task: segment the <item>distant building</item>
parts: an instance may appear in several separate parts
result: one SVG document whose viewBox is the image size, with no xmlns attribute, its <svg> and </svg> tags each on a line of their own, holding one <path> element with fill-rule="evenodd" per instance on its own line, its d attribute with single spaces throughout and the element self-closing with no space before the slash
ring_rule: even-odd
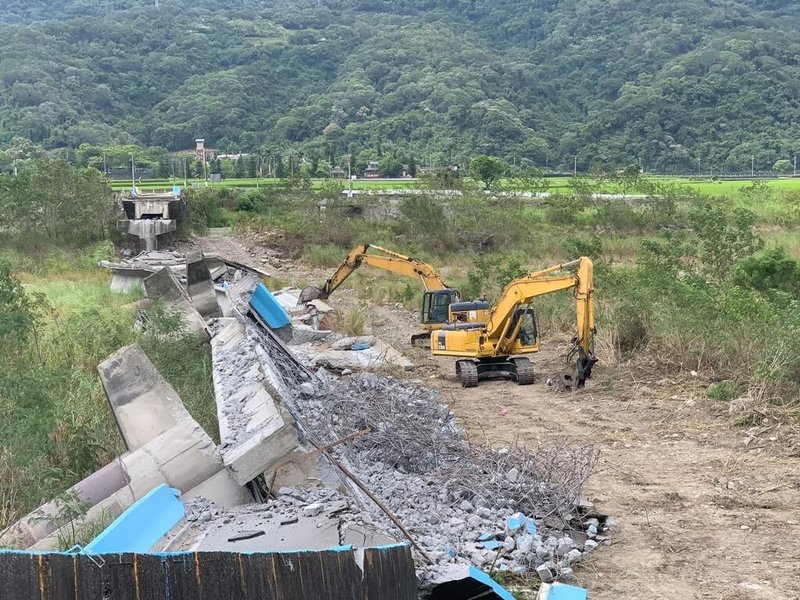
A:
<svg viewBox="0 0 800 600">
<path fill-rule="evenodd" d="M 380 176 L 379 164 L 378 161 L 369 161 L 368 165 L 363 174 L 365 178 L 379 178 Z"/>
<path fill-rule="evenodd" d="M 343 168 L 339 166 L 336 166 L 332 168 L 330 173 L 331 177 L 338 178 L 345 178 L 347 175 L 347 171 L 343 169 Z"/>
<path fill-rule="evenodd" d="M 196 143 L 195 154 L 195 159 L 202 162 L 205 161 L 209 161 L 213 160 L 217 157 L 217 153 L 215 149 L 205 147 L 205 141 L 203 138 L 195 139 Z"/>
</svg>

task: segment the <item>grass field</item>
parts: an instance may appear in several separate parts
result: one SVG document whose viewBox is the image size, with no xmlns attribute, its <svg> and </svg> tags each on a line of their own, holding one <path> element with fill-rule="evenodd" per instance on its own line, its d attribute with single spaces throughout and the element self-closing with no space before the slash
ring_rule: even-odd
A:
<svg viewBox="0 0 800 600">
<path fill-rule="evenodd" d="M 739 195 L 741 188 L 750 186 L 752 182 L 746 179 L 738 180 L 713 181 L 708 179 L 653 177 L 651 181 L 656 181 L 684 185 L 706 195 L 732 196 Z M 354 180 L 352 189 L 361 190 L 400 189 L 417 189 L 420 185 L 419 180 L 404 180 Z M 254 188 L 259 187 L 269 188 L 281 185 L 282 180 L 272 179 L 239 178 L 241 179 L 226 179 L 212 187 Z M 778 178 L 780 179 L 762 180 L 768 187 L 777 191 L 800 191 L 800 178 Z M 139 189 L 147 191 L 172 189 L 173 180 L 143 180 L 138 185 Z M 550 192 L 569 192 L 571 177 L 552 177 L 547 179 Z M 114 191 L 123 191 L 130 189 L 130 183 L 126 181 L 114 181 L 109 184 Z M 320 189 L 326 184 L 330 185 L 334 180 L 316 179 L 312 181 L 313 189 Z M 614 183 L 605 183 L 602 190 L 609 193 L 617 193 L 622 190 Z M 200 180 L 190 180 L 189 185 L 206 185 Z M 183 180 L 174 180 L 175 185 L 183 185 Z M 347 182 L 340 181 L 343 187 Z"/>
</svg>

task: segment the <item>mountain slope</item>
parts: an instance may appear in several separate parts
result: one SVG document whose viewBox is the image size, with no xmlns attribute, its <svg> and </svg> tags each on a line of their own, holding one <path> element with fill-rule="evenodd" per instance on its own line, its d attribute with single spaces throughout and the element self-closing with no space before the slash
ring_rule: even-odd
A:
<svg viewBox="0 0 800 600">
<path fill-rule="evenodd" d="M 479 152 L 552 167 L 571 165 L 576 154 L 582 166 L 642 161 L 648 168 L 688 170 L 713 166 L 733 170 L 770 167 L 776 159 L 792 157 L 800 130 L 800 5 L 780 0 L 539 0 L 523 3 L 501 0 L 390 1 L 336 0 L 305 2 L 242 0 L 219 1 L 153 0 L 63 0 L 55 2 L 11 0 L 0 24 L 0 142 L 19 134 L 51 147 L 133 141 L 176 149 L 189 147 L 198 135 L 227 150 L 286 152 L 290 147 L 310 155 L 333 158 L 349 151 L 372 155 L 397 149 L 431 162 L 462 161 Z"/>
</svg>

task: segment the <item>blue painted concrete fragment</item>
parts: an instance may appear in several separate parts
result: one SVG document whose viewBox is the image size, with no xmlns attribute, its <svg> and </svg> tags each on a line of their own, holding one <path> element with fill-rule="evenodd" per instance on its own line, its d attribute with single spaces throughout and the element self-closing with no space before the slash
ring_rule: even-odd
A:
<svg viewBox="0 0 800 600">
<path fill-rule="evenodd" d="M 558 583 L 553 583 L 549 594 L 545 600 L 587 600 L 587 590 L 576 586 Z"/>
<path fill-rule="evenodd" d="M 82 552 L 86 554 L 127 553 L 145 553 L 170 530 L 184 515 L 184 506 L 179 497 L 179 491 L 162 484 L 151 491 L 132 505 L 108 527 L 85 547 Z"/>
<path fill-rule="evenodd" d="M 515 600 L 513 595 L 490 577 L 488 574 L 473 566 L 471 566 L 469 572 L 469 576 L 487 586 L 502 600 Z"/>
<path fill-rule="evenodd" d="M 272 329 L 279 329 L 291 323 L 289 316 L 283 307 L 262 283 L 256 287 L 249 304 L 251 309 L 258 314 L 265 323 Z"/>
<path fill-rule="evenodd" d="M 487 549 L 492 550 L 496 549 L 502 545 L 502 543 L 496 540 L 487 540 L 489 541 L 482 542 L 483 547 Z"/>
</svg>

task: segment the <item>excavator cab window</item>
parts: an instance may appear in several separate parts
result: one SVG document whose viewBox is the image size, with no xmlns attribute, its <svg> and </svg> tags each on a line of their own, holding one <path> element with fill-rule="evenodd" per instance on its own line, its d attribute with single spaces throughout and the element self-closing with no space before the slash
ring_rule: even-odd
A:
<svg viewBox="0 0 800 600">
<path fill-rule="evenodd" d="M 449 314 L 449 308 L 450 304 L 459 301 L 459 295 L 457 291 L 452 289 L 446 289 L 429 292 L 425 292 L 423 301 L 422 320 L 422 324 L 439 323 L 447 323 Z"/>
<path fill-rule="evenodd" d="M 522 319 L 522 324 L 519 331 L 518 338 L 520 345 L 524 347 L 536 345 L 538 331 L 535 312 L 532 306 L 517 309 L 514 318 L 515 327 L 519 319 Z"/>
</svg>

